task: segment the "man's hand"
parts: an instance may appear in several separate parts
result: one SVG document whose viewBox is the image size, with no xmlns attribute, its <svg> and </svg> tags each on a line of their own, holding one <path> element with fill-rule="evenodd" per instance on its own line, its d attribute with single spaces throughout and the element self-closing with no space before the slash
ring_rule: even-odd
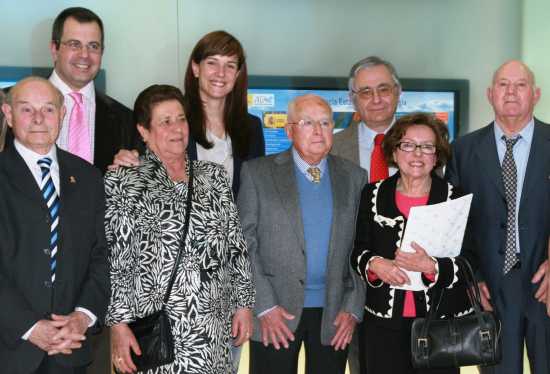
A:
<svg viewBox="0 0 550 374">
<path fill-rule="evenodd" d="M 140 165 L 139 157 L 139 153 L 135 150 L 128 150 L 122 149 L 114 156 L 113 164 L 108 166 L 108 170 L 115 170 L 121 166 L 132 167 Z"/>
<path fill-rule="evenodd" d="M 252 311 L 247 308 L 240 308 L 234 313 L 232 321 L 232 336 L 235 340 L 233 343 L 234 346 L 240 346 L 249 339 L 252 333 L 253 329 L 253 322 Z"/>
<path fill-rule="evenodd" d="M 37 322 L 28 339 L 30 342 L 38 347 L 42 350 L 48 352 L 53 349 L 54 346 L 58 345 L 63 342 L 60 340 L 55 340 L 54 338 L 59 332 L 62 327 L 66 325 L 66 321 L 59 321 L 41 320 Z M 71 354 L 71 347 L 66 347 L 59 352 L 66 354 Z"/>
<path fill-rule="evenodd" d="M 141 351 L 139 345 L 133 333 L 126 323 L 120 323 L 111 327 L 111 343 L 112 361 L 118 372 L 125 373 L 132 373 L 138 371 L 131 357 L 130 348 L 136 355 L 141 356 Z"/>
<path fill-rule="evenodd" d="M 69 347 L 72 349 L 81 348 L 81 342 L 86 339 L 85 334 L 91 321 L 89 317 L 84 313 L 80 311 L 75 311 L 67 315 L 60 315 L 52 314 L 52 321 L 64 323 L 54 337 L 54 341 L 60 343 L 51 347 L 47 354 L 52 355 L 61 353 Z"/>
<path fill-rule="evenodd" d="M 351 342 L 353 334 L 357 321 L 354 316 L 350 313 L 346 312 L 339 312 L 333 324 L 336 326 L 336 331 L 335 335 L 331 341 L 331 346 L 337 351 L 341 349 L 344 350 L 349 343 Z"/>
<path fill-rule="evenodd" d="M 531 282 L 534 284 L 540 282 L 539 288 L 537 290 L 534 297 L 541 303 L 545 303 L 547 299 L 549 283 L 547 273 L 548 275 L 548 260 L 545 260 L 539 267 L 537 271 L 532 278 Z"/>
<path fill-rule="evenodd" d="M 493 311 L 493 308 L 490 301 L 491 298 L 489 290 L 485 282 L 480 282 L 479 281 L 478 286 L 480 290 L 481 302 L 482 306 L 485 311 Z"/>
<path fill-rule="evenodd" d="M 289 348 L 288 340 L 294 341 L 294 336 L 286 324 L 285 320 L 291 320 L 296 317 L 287 312 L 284 308 L 278 306 L 259 318 L 260 322 L 262 340 L 265 347 L 267 347 L 271 341 L 275 349 L 279 350 L 281 344 L 285 348 Z"/>
</svg>

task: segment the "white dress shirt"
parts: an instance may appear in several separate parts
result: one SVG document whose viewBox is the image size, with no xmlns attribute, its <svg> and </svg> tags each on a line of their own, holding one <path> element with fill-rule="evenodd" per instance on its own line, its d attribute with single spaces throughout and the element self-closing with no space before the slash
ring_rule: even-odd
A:
<svg viewBox="0 0 550 374">
<path fill-rule="evenodd" d="M 57 140 L 57 145 L 62 149 L 68 151 L 69 135 L 69 122 L 72 110 L 74 106 L 74 101 L 69 94 L 74 92 L 58 75 L 54 69 L 49 79 L 52 84 L 61 91 L 64 96 L 64 103 L 67 110 L 61 127 L 59 136 Z M 94 157 L 95 129 L 96 98 L 94 82 L 90 81 L 89 83 L 77 92 L 81 93 L 83 96 L 83 100 L 89 131 L 89 136 L 91 148 L 90 153 L 93 161 Z"/>
<path fill-rule="evenodd" d="M 48 153 L 44 155 L 39 154 L 27 148 L 16 139 L 14 139 L 14 146 L 25 162 L 36 181 L 39 188 L 42 180 L 42 172 L 40 167 L 37 162 L 44 157 L 48 157 L 52 159 L 52 163 L 50 167 L 50 174 L 58 196 L 61 196 L 59 172 L 59 164 L 58 164 L 56 148 L 52 147 Z M 97 317 L 91 312 L 85 308 L 80 307 L 76 307 L 74 311 L 80 311 L 86 314 L 91 320 L 88 326 L 89 327 L 93 326 L 97 321 Z M 28 340 L 37 323 L 35 323 L 21 338 L 25 340 Z"/>
</svg>

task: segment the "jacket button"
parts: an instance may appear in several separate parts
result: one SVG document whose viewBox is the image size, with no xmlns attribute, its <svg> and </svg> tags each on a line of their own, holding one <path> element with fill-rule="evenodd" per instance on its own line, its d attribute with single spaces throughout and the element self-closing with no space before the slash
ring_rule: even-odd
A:
<svg viewBox="0 0 550 374">
<path fill-rule="evenodd" d="M 501 223 L 500 226 L 501 229 L 506 229 L 507 226 L 506 223 Z"/>
<path fill-rule="evenodd" d="M 50 256 L 51 254 L 51 250 L 48 248 L 44 248 L 43 251 L 45 255 Z"/>
<path fill-rule="evenodd" d="M 50 281 L 44 281 L 44 284 L 45 288 L 51 288 L 52 286 L 52 282 Z"/>
</svg>

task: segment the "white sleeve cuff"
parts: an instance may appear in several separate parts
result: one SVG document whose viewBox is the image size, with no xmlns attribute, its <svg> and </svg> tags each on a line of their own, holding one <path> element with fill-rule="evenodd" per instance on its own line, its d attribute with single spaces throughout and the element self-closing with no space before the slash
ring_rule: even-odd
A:
<svg viewBox="0 0 550 374">
<path fill-rule="evenodd" d="M 277 307 L 279 306 L 277 305 L 276 305 L 272 307 L 264 311 L 263 311 L 257 315 L 258 318 L 262 317 L 273 310 Z"/>
<path fill-rule="evenodd" d="M 97 317 L 91 312 L 88 309 L 80 307 L 77 307 L 76 306 L 75 311 L 79 311 L 85 314 L 89 317 L 91 321 L 88 325 L 88 327 L 92 327 L 97 321 Z"/>
<path fill-rule="evenodd" d="M 38 322 L 36 322 L 22 337 L 23 340 L 28 340 L 30 336 L 32 333 L 32 332 L 35 328 L 37 326 Z"/>
</svg>

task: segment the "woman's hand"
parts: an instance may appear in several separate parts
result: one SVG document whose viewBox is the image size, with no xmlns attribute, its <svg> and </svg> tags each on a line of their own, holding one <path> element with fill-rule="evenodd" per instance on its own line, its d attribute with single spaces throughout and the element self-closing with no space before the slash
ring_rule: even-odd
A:
<svg viewBox="0 0 550 374">
<path fill-rule="evenodd" d="M 401 286 L 405 284 L 410 284 L 410 280 L 404 271 L 402 270 L 391 260 L 379 257 L 375 257 L 370 261 L 369 270 L 373 272 L 376 276 L 384 282 L 393 286 Z"/>
<path fill-rule="evenodd" d="M 133 333 L 126 323 L 120 323 L 111 327 L 111 350 L 113 363 L 119 373 L 133 373 L 137 371 L 137 368 L 131 358 L 130 350 L 131 348 L 136 355 L 141 355 L 141 350 Z"/>
<path fill-rule="evenodd" d="M 430 274 L 436 273 L 436 263 L 426 252 L 421 246 L 414 242 L 412 242 L 411 245 L 416 252 L 404 252 L 399 249 L 396 250 L 395 255 L 395 264 L 401 268 L 406 270 Z"/>
<path fill-rule="evenodd" d="M 252 311 L 248 308 L 240 308 L 234 313 L 232 321 L 232 336 L 235 340 L 233 343 L 234 346 L 240 346 L 248 340 L 252 334 L 253 328 L 252 315 Z"/>
</svg>

